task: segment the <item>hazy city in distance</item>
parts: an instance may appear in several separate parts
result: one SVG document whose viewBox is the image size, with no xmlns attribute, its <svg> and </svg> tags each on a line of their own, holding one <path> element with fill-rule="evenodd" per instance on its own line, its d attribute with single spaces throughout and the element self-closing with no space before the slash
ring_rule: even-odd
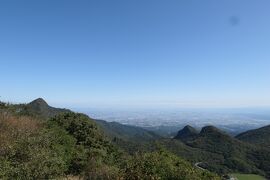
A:
<svg viewBox="0 0 270 180">
<path fill-rule="evenodd" d="M 83 112 L 87 114 L 92 118 L 105 120 L 111 122 L 118 122 L 123 124 L 136 126 L 143 127 L 147 129 L 162 132 L 169 135 L 177 132 L 178 130 L 186 125 L 190 125 L 195 127 L 199 129 L 207 125 L 213 125 L 218 127 L 232 134 L 236 134 L 244 131 L 261 127 L 270 124 L 270 108 L 236 108 L 232 109 L 228 108 L 155 108 L 157 109 L 149 108 L 145 108 L 143 109 L 139 108 L 135 109 L 119 108 L 91 108 L 89 109 L 77 109 L 77 111 Z"/>
</svg>

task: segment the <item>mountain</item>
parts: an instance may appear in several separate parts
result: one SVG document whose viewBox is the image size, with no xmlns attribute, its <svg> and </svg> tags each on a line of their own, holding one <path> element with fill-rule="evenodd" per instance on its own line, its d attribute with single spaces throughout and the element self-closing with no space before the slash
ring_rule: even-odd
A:
<svg viewBox="0 0 270 180">
<path fill-rule="evenodd" d="M 182 129 L 183 130 L 178 131 L 177 135 L 173 138 L 176 139 L 178 139 L 183 141 L 185 141 L 183 142 L 192 140 L 197 137 L 198 133 L 198 131 L 194 128 L 188 125 L 186 126 Z"/>
<path fill-rule="evenodd" d="M 102 120 L 98 120 L 91 118 L 93 120 L 102 128 L 105 133 L 110 139 L 117 138 L 125 140 L 141 141 L 145 141 L 154 140 L 158 138 L 159 138 L 159 136 L 152 132 L 139 127 L 125 125 L 115 122 L 109 122 Z M 70 110 L 66 109 L 62 109 L 49 106 L 47 102 L 43 99 L 39 98 L 25 105 L 19 105 L 24 109 L 20 112 L 37 115 L 46 118 L 50 118 L 62 113 L 71 112 Z"/>
<path fill-rule="evenodd" d="M 142 128 L 133 126 L 125 125 L 115 122 L 109 122 L 102 120 L 95 120 L 97 124 L 101 127 L 107 137 L 116 145 L 120 147 L 126 151 L 130 153 L 133 153 L 139 150 L 147 150 L 151 149 L 151 143 L 155 141 L 156 140 L 161 139 L 161 136 L 158 135 L 153 132 L 146 130 Z"/>
<path fill-rule="evenodd" d="M 139 127 L 125 125 L 115 122 L 109 122 L 102 120 L 98 120 L 91 118 L 91 120 L 95 121 L 102 130 L 107 137 L 115 144 L 125 150 L 129 152 L 133 152 L 139 149 L 149 149 L 148 142 L 156 140 L 162 137 L 152 132 Z M 71 110 L 52 107 L 42 98 L 39 98 L 27 104 L 9 105 L 9 109 L 15 113 L 21 115 L 28 115 L 36 117 L 47 120 L 59 114 L 71 112 Z"/>
<path fill-rule="evenodd" d="M 186 142 L 189 146 L 198 148 L 206 150 L 210 152 L 212 152 L 227 155 L 227 154 L 231 154 L 231 152 L 239 150 L 239 147 L 242 147 L 243 144 L 244 143 L 234 138 L 215 127 L 213 126 L 205 126 L 207 127 L 203 127 L 197 137 L 192 141 Z"/>
<path fill-rule="evenodd" d="M 199 148 L 207 151 L 210 152 L 222 154 L 226 153 L 230 153 L 235 148 L 238 146 L 241 146 L 242 142 L 232 137 L 224 132 L 213 126 L 209 126 L 203 127 L 199 133 L 193 128 L 189 126 L 187 126 L 179 132 L 175 139 L 179 139 L 181 140 L 187 145 L 194 148 Z"/>
<path fill-rule="evenodd" d="M 89 133 L 85 143 L 90 144 L 89 147 L 95 142 L 99 142 L 95 147 L 103 147 L 97 152 L 108 151 L 114 147 L 124 152 L 129 155 L 138 154 L 135 152 L 154 152 L 161 148 L 183 158 L 188 161 L 194 163 L 200 162 L 200 166 L 213 172 L 224 174 L 234 172 L 252 173 L 259 174 L 270 177 L 270 148 L 255 145 L 243 141 L 239 138 L 232 137 L 214 126 L 207 126 L 202 128 L 200 132 L 191 126 L 187 126 L 180 130 L 174 138 L 164 138 L 152 132 L 139 127 L 129 126 L 114 122 L 108 122 L 101 120 L 95 120 L 83 114 L 73 114 L 70 110 L 51 107 L 42 99 L 40 98 L 27 104 L 11 105 L 2 104 L 0 109 L 7 110 L 19 116 L 33 116 L 37 119 L 51 119 L 48 121 L 43 121 L 45 124 L 53 119 L 62 130 L 66 131 L 77 141 L 81 141 L 81 136 L 84 136 L 85 125 L 88 124 L 89 128 L 85 133 Z M 106 138 L 113 146 L 106 144 Z M 105 140 L 101 137 L 105 135 Z M 70 139 L 68 142 L 74 141 Z M 267 133 L 267 130 L 262 131 Z"/>
<path fill-rule="evenodd" d="M 28 104 L 12 105 L 6 104 L 0 105 L 0 179 L 16 179 L 20 178 L 29 179 L 64 179 L 67 177 L 85 179 L 102 179 L 106 180 L 117 179 L 178 179 L 211 180 L 219 180 L 221 178 L 215 174 L 195 167 L 189 162 L 164 149 L 156 149 L 146 152 L 139 151 L 134 154 L 129 154 L 121 149 L 110 141 L 105 135 L 111 135 L 112 139 L 123 139 L 122 145 L 129 147 L 131 143 L 145 142 L 149 141 L 148 146 L 152 145 L 151 141 L 159 137 L 150 132 L 140 128 L 122 125 L 118 123 L 108 123 L 104 121 L 94 120 L 84 114 L 72 112 L 68 110 L 50 107 L 43 99 L 38 99 Z"/>
<path fill-rule="evenodd" d="M 53 117 L 61 113 L 64 113 L 71 112 L 70 110 L 66 109 L 56 108 L 49 106 L 45 100 L 41 98 L 39 98 L 31 102 L 25 106 L 26 110 L 27 110 L 31 113 L 38 115 L 42 117 L 47 118 Z"/>
<path fill-rule="evenodd" d="M 161 137 L 154 133 L 150 131 L 146 130 L 142 128 L 133 126 L 125 125 L 115 122 L 109 122 L 102 120 L 95 120 L 97 124 L 101 126 L 107 135 L 112 138 L 121 138 L 125 140 L 131 140 L 144 141 L 148 141 L 155 140 L 161 138 Z"/>
<path fill-rule="evenodd" d="M 36 117 L 43 119 L 48 119 L 62 113 L 72 112 L 68 109 L 56 108 L 49 106 L 45 100 L 41 98 L 39 98 L 27 104 L 19 104 L 11 105 L 7 106 L 8 110 L 13 112 L 19 115 L 28 115 Z"/>
<path fill-rule="evenodd" d="M 270 149 L 270 125 L 257 129 L 247 131 L 236 136 L 236 138 L 242 141 L 258 145 L 263 145 L 261 146 L 269 147 Z"/>
<path fill-rule="evenodd" d="M 189 146 L 191 151 L 198 152 L 199 150 L 199 153 L 192 153 L 191 158 L 194 159 L 198 159 L 203 162 L 204 168 L 220 173 L 238 172 L 251 173 L 258 173 L 263 175 L 267 174 L 269 177 L 270 173 L 270 156 L 266 154 L 270 154 L 270 149 L 256 146 L 239 140 L 229 135 L 224 132 L 213 126 L 206 126 L 201 129 L 200 133 L 195 136 L 191 140 L 187 141 L 183 141 L 180 139 L 186 146 Z M 186 128 L 185 132 L 182 130 L 180 134 L 184 132 L 190 133 L 190 128 Z M 179 150 L 181 153 L 181 146 L 178 145 Z M 176 149 L 170 148 L 175 152 L 177 153 Z M 178 154 L 181 156 L 183 153 Z M 205 154 L 201 154 L 200 156 L 200 152 Z"/>
</svg>

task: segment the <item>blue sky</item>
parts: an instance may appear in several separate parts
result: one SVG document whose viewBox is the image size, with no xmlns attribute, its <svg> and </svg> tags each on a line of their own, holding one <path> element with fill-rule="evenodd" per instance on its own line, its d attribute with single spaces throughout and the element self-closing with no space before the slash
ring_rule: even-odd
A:
<svg viewBox="0 0 270 180">
<path fill-rule="evenodd" d="M 0 78 L 1 86 L 0 95 L 2 100 L 14 102 L 27 102 L 38 97 L 43 97 L 51 104 L 65 106 L 91 107 L 100 106 L 128 106 L 151 107 L 155 106 L 192 107 L 227 107 L 250 106 L 270 106 L 270 96 L 270 1 L 266 0 L 202 0 L 172 0 L 168 1 L 152 0 L 96 0 L 91 1 L 49 0 L 44 1 L 28 0 L 5 0 L 0 2 Z"/>
</svg>

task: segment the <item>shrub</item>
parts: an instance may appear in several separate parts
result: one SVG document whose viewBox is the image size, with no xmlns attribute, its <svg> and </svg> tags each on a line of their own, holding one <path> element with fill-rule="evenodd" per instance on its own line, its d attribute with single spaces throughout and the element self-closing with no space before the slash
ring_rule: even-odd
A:
<svg viewBox="0 0 270 180">
<path fill-rule="evenodd" d="M 125 169 L 125 175 L 124 179 L 136 180 L 137 179 L 165 179 L 172 180 L 170 179 L 188 180 L 192 179 L 194 180 L 198 179 L 199 180 L 203 179 L 207 180 L 212 179 L 219 179 L 218 177 L 207 172 L 201 171 L 193 168 L 190 164 L 176 156 L 167 152 L 163 151 L 158 151 L 160 152 L 155 152 L 142 154 L 138 154 L 131 158 L 127 165 Z"/>
<path fill-rule="evenodd" d="M 63 130 L 55 128 L 47 129 L 42 127 L 39 121 L 31 118 L 6 115 L 1 114 L 1 125 L 0 129 L 1 133 L 1 137 L 8 137 L 1 141 L 1 147 L 0 151 L 1 155 L 0 162 L 0 178 L 11 179 L 45 179 L 58 177 L 63 175 L 68 169 L 68 165 L 72 158 L 73 152 L 73 147 L 75 144 L 75 140 Z"/>
</svg>

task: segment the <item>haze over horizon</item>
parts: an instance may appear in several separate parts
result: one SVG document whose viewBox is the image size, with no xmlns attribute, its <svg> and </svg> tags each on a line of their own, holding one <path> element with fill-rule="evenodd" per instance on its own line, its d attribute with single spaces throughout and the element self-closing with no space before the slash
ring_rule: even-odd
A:
<svg viewBox="0 0 270 180">
<path fill-rule="evenodd" d="M 86 1 L 54 0 L 42 1 L 27 0 L 23 1 L 0 1 L 0 61 L 1 65 L 0 76 L 1 85 L 0 100 L 12 102 L 26 103 L 41 96 L 52 105 L 83 108 L 92 107 L 139 107 L 143 108 L 156 107 L 218 108 L 223 107 L 270 107 L 270 50 L 270 34 L 269 11 L 270 1 L 264 0 L 259 1 L 233 0 L 214 1 L 210 0 L 198 1 L 141 1 Z"/>
</svg>

